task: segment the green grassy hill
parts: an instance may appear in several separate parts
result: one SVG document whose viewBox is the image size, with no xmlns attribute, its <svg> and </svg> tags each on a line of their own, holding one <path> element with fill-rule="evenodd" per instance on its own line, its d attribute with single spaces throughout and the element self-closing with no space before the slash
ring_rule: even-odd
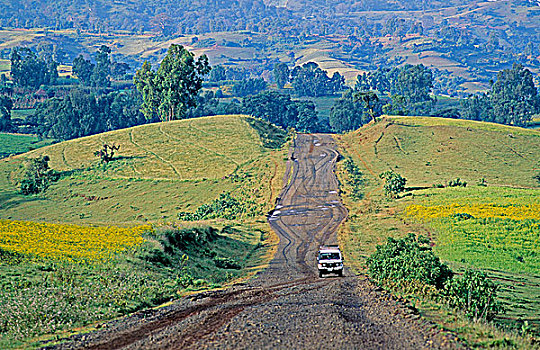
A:
<svg viewBox="0 0 540 350">
<path fill-rule="evenodd" d="M 282 161 L 287 150 L 275 150 L 263 146 L 262 133 L 275 133 L 263 137 L 270 138 L 276 136 L 284 142 L 284 135 L 274 130 L 264 130 L 264 124 L 249 118 L 240 116 L 219 116 L 140 126 L 64 142 L 0 161 L 0 218 L 57 222 L 96 223 L 119 223 L 175 220 L 179 211 L 193 211 L 199 206 L 217 198 L 221 193 L 230 192 L 234 197 L 254 199 L 261 210 L 265 210 L 281 186 Z M 16 182 L 19 170 L 25 158 L 37 157 L 43 155 L 49 155 L 51 167 L 63 174 L 60 180 L 54 184 L 42 195 L 26 197 L 19 194 Z M 103 143 L 120 145 L 116 159 L 104 167 L 93 153 L 100 149 Z"/>
<path fill-rule="evenodd" d="M 518 329 L 526 320 L 536 332 L 540 332 L 540 319 L 536 310 L 540 309 L 540 182 L 536 178 L 540 173 L 540 131 L 471 121 L 418 117 L 385 117 L 381 121 L 340 137 L 342 152 L 351 157 L 362 173 L 364 181 L 362 199 L 355 201 L 349 194 L 353 189 L 344 186 L 345 202 L 350 210 L 350 216 L 342 231 L 341 243 L 352 256 L 349 262 L 361 270 L 365 270 L 365 259 L 390 236 L 396 238 L 412 232 L 429 237 L 434 245 L 434 252 L 455 271 L 460 272 L 467 268 L 481 269 L 500 285 L 500 299 L 508 311 L 496 321 Z M 447 328 L 456 330 L 471 343 L 489 345 L 497 335 L 491 331 L 472 329 L 465 323 L 458 323 L 458 318 L 423 309 L 423 313 L 430 314 Z M 383 182 L 377 175 L 387 170 L 392 170 L 407 178 L 407 190 L 396 200 L 385 198 L 383 191 Z M 467 183 L 466 187 L 451 187 L 449 182 L 458 178 Z M 348 181 L 342 165 L 342 184 Z"/>
</svg>

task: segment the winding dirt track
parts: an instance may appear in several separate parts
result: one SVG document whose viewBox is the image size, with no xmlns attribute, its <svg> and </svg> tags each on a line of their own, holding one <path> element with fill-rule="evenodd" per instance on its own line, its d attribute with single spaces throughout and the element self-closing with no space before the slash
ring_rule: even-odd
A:
<svg viewBox="0 0 540 350">
<path fill-rule="evenodd" d="M 319 245 L 336 243 L 336 230 L 348 214 L 338 195 L 338 184 L 334 171 L 338 155 L 333 138 L 329 135 L 299 134 L 290 153 L 284 188 L 273 211 L 269 215 L 269 223 L 280 238 L 278 252 L 268 267 L 247 284 L 236 285 L 226 290 L 200 293 L 164 308 L 137 313 L 129 317 L 111 322 L 94 333 L 73 337 L 71 341 L 55 347 L 59 349 L 257 349 L 265 348 L 296 349 L 392 349 L 463 348 L 451 335 L 441 332 L 362 277 L 354 276 L 346 269 L 344 278 L 334 277 L 318 278 L 315 255 Z"/>
</svg>

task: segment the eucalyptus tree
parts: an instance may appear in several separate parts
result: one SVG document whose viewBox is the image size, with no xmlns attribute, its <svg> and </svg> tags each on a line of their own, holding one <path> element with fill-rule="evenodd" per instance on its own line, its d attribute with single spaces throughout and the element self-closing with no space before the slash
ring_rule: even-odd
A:
<svg viewBox="0 0 540 350">
<path fill-rule="evenodd" d="M 148 119 L 152 119 L 157 115 L 161 121 L 168 121 L 183 118 L 188 108 L 196 105 L 196 98 L 199 91 L 202 87 L 203 77 L 209 73 L 211 69 L 209 65 L 207 56 L 203 55 L 196 59 L 193 54 L 180 45 L 173 44 L 169 48 L 166 56 L 160 64 L 158 69 L 155 71 L 147 61 L 143 64 L 142 68 L 137 71 L 134 80 L 135 85 L 143 97 L 143 104 L 141 110 Z"/>
</svg>

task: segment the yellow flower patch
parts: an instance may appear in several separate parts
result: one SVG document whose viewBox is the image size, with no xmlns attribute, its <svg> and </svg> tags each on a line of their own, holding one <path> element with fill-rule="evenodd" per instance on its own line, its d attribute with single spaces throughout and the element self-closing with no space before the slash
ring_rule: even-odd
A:
<svg viewBox="0 0 540 350">
<path fill-rule="evenodd" d="M 151 230 L 151 226 L 140 226 L 132 228 L 108 227 L 90 227 L 62 224 L 40 223 L 24 221 L 0 220 L 0 249 L 33 257 L 74 261 L 102 261 L 107 260 L 115 254 L 140 245 L 143 241 L 142 234 L 147 231 Z"/>
<path fill-rule="evenodd" d="M 526 219 L 540 220 L 540 204 L 537 203 L 528 205 L 498 205 L 490 203 L 478 204 L 461 204 L 454 203 L 447 205 L 426 206 L 420 205 L 409 205 L 406 210 L 406 215 L 425 220 L 448 217 L 459 213 L 468 214 L 476 218 L 505 218 L 515 220 L 528 220 Z"/>
</svg>

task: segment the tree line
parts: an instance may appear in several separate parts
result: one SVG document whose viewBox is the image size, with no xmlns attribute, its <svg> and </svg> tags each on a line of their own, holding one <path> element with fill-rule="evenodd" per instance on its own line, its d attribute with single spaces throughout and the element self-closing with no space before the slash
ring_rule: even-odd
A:
<svg viewBox="0 0 540 350">
<path fill-rule="evenodd" d="M 432 95 L 434 75 L 430 69 L 422 65 L 407 64 L 390 68 L 381 68 L 358 76 L 354 90 L 345 86 L 343 77 L 337 73 L 330 76 L 314 62 L 291 68 L 282 63 L 275 65 L 273 75 L 276 87 L 269 90 L 269 83 L 259 77 L 237 80 L 232 87 L 233 99 L 228 102 L 222 101 L 223 92 L 202 91 L 204 79 L 227 77 L 227 67 L 210 67 L 207 56 L 196 57 L 180 45 L 171 45 L 163 61 L 155 68 L 147 61 L 136 72 L 132 84 L 121 89 L 112 89 L 111 80 L 124 75 L 130 68 L 124 64 L 110 61 L 110 48 L 103 46 L 99 48 L 92 61 L 80 56 L 73 62 L 73 74 L 79 79 L 77 84 L 57 95 L 53 94 L 38 106 L 34 116 L 26 119 L 35 132 L 45 137 L 69 139 L 160 120 L 165 121 L 209 115 L 239 113 L 253 115 L 280 126 L 306 132 L 343 132 L 357 129 L 382 114 L 401 115 L 438 115 L 434 108 L 437 99 Z M 520 126 L 527 124 L 535 113 L 540 112 L 540 99 L 530 71 L 517 63 L 513 68 L 501 71 L 487 93 L 470 97 L 462 101 L 460 108 L 447 115 L 453 117 L 487 121 Z M 55 84 L 56 65 L 29 50 L 15 49 L 12 56 L 12 77 L 15 85 L 35 89 L 38 81 L 42 84 Z M 10 112 L 14 104 L 8 95 L 2 95 L 0 101 L 0 130 L 10 130 Z M 335 99 L 328 118 L 322 118 L 310 98 L 333 96 L 341 92 L 341 97 Z"/>
</svg>

